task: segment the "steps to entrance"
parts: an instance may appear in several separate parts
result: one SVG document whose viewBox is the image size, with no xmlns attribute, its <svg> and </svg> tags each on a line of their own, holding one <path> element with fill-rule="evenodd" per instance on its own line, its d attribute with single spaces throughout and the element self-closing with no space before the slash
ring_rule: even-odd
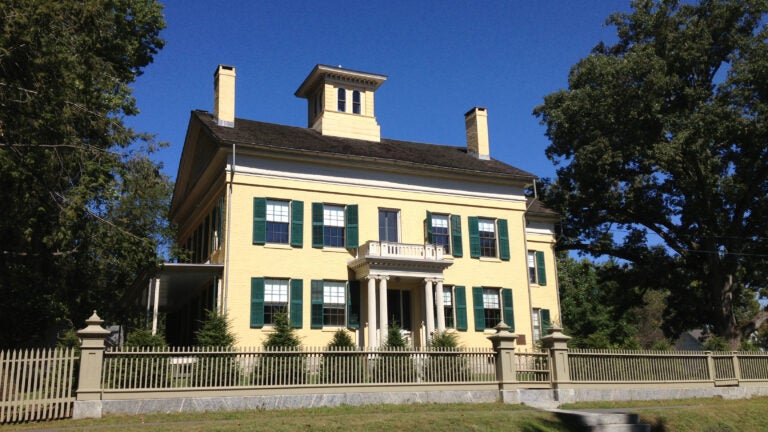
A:
<svg viewBox="0 0 768 432">
<path fill-rule="evenodd" d="M 605 432 L 650 432 L 650 425 L 639 423 L 639 417 L 637 414 L 610 412 L 594 412 L 578 410 L 562 410 L 556 409 L 550 411 L 554 413 L 562 422 L 576 430 L 582 431 Z"/>
</svg>

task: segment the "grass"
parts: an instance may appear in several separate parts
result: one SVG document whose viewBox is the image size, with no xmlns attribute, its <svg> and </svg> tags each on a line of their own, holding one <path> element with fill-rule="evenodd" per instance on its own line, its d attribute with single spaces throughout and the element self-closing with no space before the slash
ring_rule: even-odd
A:
<svg viewBox="0 0 768 432">
<path fill-rule="evenodd" d="M 729 400 L 718 398 L 651 401 L 613 402 L 599 402 L 571 404 L 562 407 L 568 409 L 591 408 L 630 408 L 629 412 L 634 412 L 640 414 L 640 421 L 651 425 L 651 430 L 655 432 L 713 432 L 764 431 L 768 430 L 768 421 L 765 415 L 768 404 L 768 396 L 749 399 Z"/>
<path fill-rule="evenodd" d="M 332 431 L 347 432 L 351 430 L 408 432 L 413 431 L 489 431 L 554 432 L 567 430 L 549 413 L 518 405 L 486 404 L 434 404 L 382 405 L 355 407 L 350 406 L 288 410 L 265 410 L 255 411 L 136 415 L 111 415 L 102 419 L 54 421 L 50 422 L 8 425 L 0 427 L 0 431 L 12 430 L 103 431 L 180 431 L 184 432 L 246 430 L 278 432 L 299 431 Z"/>
</svg>

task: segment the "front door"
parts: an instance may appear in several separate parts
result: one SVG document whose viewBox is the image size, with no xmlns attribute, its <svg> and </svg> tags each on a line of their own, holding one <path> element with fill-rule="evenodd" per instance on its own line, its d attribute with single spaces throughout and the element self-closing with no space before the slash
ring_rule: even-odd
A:
<svg viewBox="0 0 768 432">
<path fill-rule="evenodd" d="M 396 325 L 405 330 L 412 331 L 411 308 L 411 295 L 410 291 L 387 289 L 387 302 L 388 322 L 390 326 Z"/>
</svg>

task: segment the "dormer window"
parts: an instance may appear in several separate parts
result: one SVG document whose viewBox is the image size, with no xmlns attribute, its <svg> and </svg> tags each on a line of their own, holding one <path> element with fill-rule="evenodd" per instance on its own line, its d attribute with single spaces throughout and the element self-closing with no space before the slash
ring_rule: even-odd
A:
<svg viewBox="0 0 768 432">
<path fill-rule="evenodd" d="M 360 91 L 356 90 L 354 91 L 353 92 L 353 113 L 356 114 L 361 114 L 361 98 Z"/>
<path fill-rule="evenodd" d="M 345 112 L 346 110 L 346 90 L 343 88 L 338 88 L 338 103 L 337 110 L 340 112 Z"/>
</svg>

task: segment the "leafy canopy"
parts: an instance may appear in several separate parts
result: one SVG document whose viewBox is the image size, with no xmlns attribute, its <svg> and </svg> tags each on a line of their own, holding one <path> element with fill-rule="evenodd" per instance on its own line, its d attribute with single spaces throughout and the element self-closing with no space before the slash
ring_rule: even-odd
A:
<svg viewBox="0 0 768 432">
<path fill-rule="evenodd" d="M 764 24 L 768 3 L 763 0 L 703 0 L 695 4 L 670 0 L 634 0 L 631 14 L 614 14 L 607 21 L 617 28 L 618 42 L 611 46 L 602 43 L 570 69 L 568 88 L 549 95 L 534 112 L 546 127 L 546 134 L 551 142 L 545 153 L 558 167 L 556 180 L 548 185 L 543 200 L 565 216 L 560 248 L 622 259 L 639 286 L 670 291 L 667 330 L 672 335 L 693 327 L 709 327 L 735 347 L 741 337 L 752 329 L 758 316 L 743 316 L 765 286 L 768 249 L 768 35 Z"/>
<path fill-rule="evenodd" d="M 165 27 L 161 5 L 153 0 L 100 0 L 43 2 L 32 0 L 4 0 L 0 20 L 0 160 L 0 198 L 5 212 L 0 220 L 0 293 L 4 300 L 0 306 L 0 327 L 27 329 L 23 332 L 1 332 L 0 347 L 51 341 L 51 331 L 58 326 L 76 327 L 95 308 L 116 319 L 122 313 L 117 301 L 139 272 L 158 260 L 157 248 L 165 241 L 168 227 L 163 217 L 171 190 L 170 182 L 148 155 L 156 147 L 150 136 L 133 131 L 124 124 L 124 117 L 139 113 L 130 86 L 164 45 L 158 34 Z"/>
</svg>

